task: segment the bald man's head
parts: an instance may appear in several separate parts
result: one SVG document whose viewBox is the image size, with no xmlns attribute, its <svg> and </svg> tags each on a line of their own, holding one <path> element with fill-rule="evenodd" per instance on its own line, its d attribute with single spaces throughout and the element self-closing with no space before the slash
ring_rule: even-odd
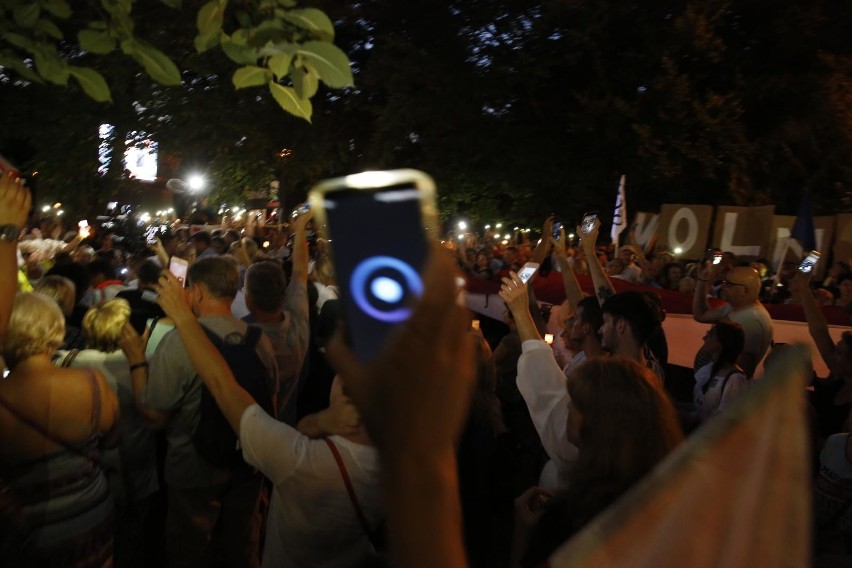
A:
<svg viewBox="0 0 852 568">
<path fill-rule="evenodd" d="M 759 275 L 757 271 L 750 267 L 739 266 L 731 269 L 728 273 L 723 285 L 724 289 L 722 293 L 723 298 L 729 302 L 735 309 L 753 304 L 758 298 L 761 288 L 761 283 Z"/>
</svg>

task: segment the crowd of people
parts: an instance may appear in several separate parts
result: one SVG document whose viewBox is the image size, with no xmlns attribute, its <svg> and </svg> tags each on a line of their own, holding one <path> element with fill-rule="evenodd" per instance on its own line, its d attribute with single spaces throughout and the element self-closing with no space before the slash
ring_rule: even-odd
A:
<svg viewBox="0 0 852 568">
<path fill-rule="evenodd" d="M 424 296 L 375 361 L 364 363 L 353 354 L 340 334 L 341 301 L 327 242 L 309 237 L 311 214 L 302 210 L 287 226 L 249 237 L 229 229 L 191 231 L 177 226 L 158 234 L 150 249 L 130 254 L 111 230 L 85 227 L 61 238 L 61 226 L 32 226 L 29 191 L 13 175 L 0 176 L 0 353 L 7 371 L 0 386 L 0 558 L 9 566 L 152 566 L 537 566 L 656 467 L 695 430 L 720 415 L 746 393 L 782 346 L 773 344 L 773 321 L 762 304 L 772 301 L 801 303 L 811 336 L 831 374 L 810 379 L 808 391 L 814 474 L 815 559 L 827 565 L 852 561 L 852 331 L 833 342 L 821 304 L 845 305 L 852 294 L 848 264 L 837 260 L 819 286 L 793 266 L 768 277 L 763 262 L 742 262 L 721 250 L 722 261 L 684 265 L 668 250 L 647 255 L 635 244 L 612 250 L 597 246 L 599 222 L 574 246 L 549 218 L 538 242 L 504 242 L 494 235 L 456 239 L 454 252 L 435 244 L 424 272 Z M 664 333 L 659 288 L 691 294 L 694 319 L 709 326 L 690 373 L 692 395 L 687 401 L 673 393 L 668 348 L 678 343 Z M 471 327 L 471 313 L 458 306 L 454 272 L 460 268 L 471 279 L 493 280 L 506 307 L 504 322 L 486 321 Z M 528 260 L 561 273 L 566 301 L 548 315 L 518 273 Z M 611 280 L 620 278 L 646 286 L 617 294 Z M 184 279 L 168 270 L 175 256 L 189 265 Z M 595 295 L 585 297 L 576 274 L 590 276 Z"/>
</svg>

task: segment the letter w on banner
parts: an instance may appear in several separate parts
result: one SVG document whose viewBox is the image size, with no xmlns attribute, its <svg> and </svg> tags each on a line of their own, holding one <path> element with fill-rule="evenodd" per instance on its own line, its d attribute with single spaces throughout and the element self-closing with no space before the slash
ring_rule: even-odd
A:
<svg viewBox="0 0 852 568">
<path fill-rule="evenodd" d="M 707 568 L 752 566 L 805 567 L 810 565 L 811 523 L 811 485 L 804 395 L 808 348 L 800 344 L 778 359 L 777 365 L 733 405 L 700 428 L 646 478 L 553 555 L 549 561 L 550 568 L 622 568 L 626 567 L 669 568 Z"/>
<path fill-rule="evenodd" d="M 611 235 L 612 243 L 617 247 L 619 243 L 619 236 L 627 227 L 626 192 L 625 186 L 626 184 L 626 176 L 622 175 L 620 179 L 617 198 L 613 214 L 613 219 L 611 231 Z"/>
</svg>

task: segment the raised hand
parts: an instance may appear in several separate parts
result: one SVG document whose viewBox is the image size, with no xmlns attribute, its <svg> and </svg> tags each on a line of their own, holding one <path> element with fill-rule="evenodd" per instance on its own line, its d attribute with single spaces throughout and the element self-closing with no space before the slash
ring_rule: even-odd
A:
<svg viewBox="0 0 852 568">
<path fill-rule="evenodd" d="M 31 194 L 28 188 L 24 184 L 24 180 L 7 171 L 0 174 L 0 225 L 6 225 L 10 224 L 20 227 L 24 226 L 31 207 Z"/>
</svg>

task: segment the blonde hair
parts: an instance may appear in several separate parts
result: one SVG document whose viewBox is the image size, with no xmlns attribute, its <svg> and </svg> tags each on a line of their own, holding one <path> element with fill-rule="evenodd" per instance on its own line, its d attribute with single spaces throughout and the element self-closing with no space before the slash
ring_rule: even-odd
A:
<svg viewBox="0 0 852 568">
<path fill-rule="evenodd" d="M 118 343 L 121 337 L 124 326 L 128 323 L 131 312 L 131 308 L 127 300 L 115 298 L 87 311 L 83 319 L 82 326 L 87 338 L 90 347 L 106 353 L 116 351 L 119 347 Z"/>
<path fill-rule="evenodd" d="M 70 315 L 74 308 L 76 297 L 76 289 L 74 283 L 69 279 L 63 276 L 55 275 L 51 275 L 41 278 L 34 286 L 34 291 L 54 299 L 58 304 L 64 315 Z"/>
<path fill-rule="evenodd" d="M 38 293 L 18 293 L 15 298 L 7 332 L 2 347 L 2 355 L 9 368 L 13 369 L 21 362 L 31 357 L 44 354 L 50 355 L 64 342 L 65 326 L 64 317 L 56 301 L 51 297 Z"/>
</svg>

